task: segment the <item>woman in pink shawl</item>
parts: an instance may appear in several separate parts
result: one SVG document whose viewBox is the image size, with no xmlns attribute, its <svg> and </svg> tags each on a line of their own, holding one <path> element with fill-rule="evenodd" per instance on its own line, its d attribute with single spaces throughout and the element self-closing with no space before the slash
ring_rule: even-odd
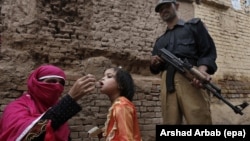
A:
<svg viewBox="0 0 250 141">
<path fill-rule="evenodd" d="M 3 112 L 2 116 L 0 120 L 0 141 L 70 141 L 70 132 L 67 120 L 72 117 L 81 110 L 80 104 L 79 106 L 76 101 L 91 91 L 95 89 L 95 79 L 93 75 L 87 75 L 82 77 L 78 79 L 70 90 L 69 93 L 62 97 L 60 101 L 59 100 L 64 89 L 65 79 L 65 75 L 64 71 L 57 67 L 52 65 L 42 65 L 32 72 L 29 77 L 27 83 L 28 87 L 28 91 L 23 94 L 22 96 L 8 104 L 5 108 Z"/>
</svg>

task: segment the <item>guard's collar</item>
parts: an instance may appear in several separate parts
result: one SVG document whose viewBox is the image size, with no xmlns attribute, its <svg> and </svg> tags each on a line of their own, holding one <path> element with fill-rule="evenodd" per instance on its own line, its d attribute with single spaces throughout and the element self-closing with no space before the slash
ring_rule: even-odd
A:
<svg viewBox="0 0 250 141">
<path fill-rule="evenodd" d="M 184 20 L 180 19 L 179 19 L 176 24 L 175 24 L 173 29 L 177 26 L 184 26 L 185 22 Z M 167 30 L 170 30 L 168 27 Z"/>
</svg>

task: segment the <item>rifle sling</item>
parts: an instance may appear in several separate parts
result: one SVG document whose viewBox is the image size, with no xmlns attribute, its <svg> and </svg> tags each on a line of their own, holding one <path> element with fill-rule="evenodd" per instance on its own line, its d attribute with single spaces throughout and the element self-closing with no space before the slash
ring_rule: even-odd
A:
<svg viewBox="0 0 250 141">
<path fill-rule="evenodd" d="M 168 92 L 171 93 L 175 91 L 174 82 L 174 78 L 176 70 L 172 65 L 169 65 L 167 69 L 166 81 L 167 89 Z"/>
</svg>

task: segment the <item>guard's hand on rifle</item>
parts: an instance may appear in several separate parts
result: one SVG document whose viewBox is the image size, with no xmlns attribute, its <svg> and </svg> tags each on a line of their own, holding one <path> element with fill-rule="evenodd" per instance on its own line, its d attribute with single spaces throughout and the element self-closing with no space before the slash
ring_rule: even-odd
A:
<svg viewBox="0 0 250 141">
<path fill-rule="evenodd" d="M 163 62 L 164 64 L 164 60 L 157 55 L 153 55 L 155 56 L 151 56 L 151 66 L 155 67 L 159 67 Z"/>
<path fill-rule="evenodd" d="M 206 71 L 207 71 L 207 66 L 204 65 L 200 66 L 197 68 L 199 72 L 203 75 L 201 80 L 201 78 L 198 78 L 194 77 L 191 83 L 194 87 L 199 88 L 204 88 L 203 85 L 204 83 L 209 82 L 210 82 L 212 78 L 211 77 Z"/>
</svg>

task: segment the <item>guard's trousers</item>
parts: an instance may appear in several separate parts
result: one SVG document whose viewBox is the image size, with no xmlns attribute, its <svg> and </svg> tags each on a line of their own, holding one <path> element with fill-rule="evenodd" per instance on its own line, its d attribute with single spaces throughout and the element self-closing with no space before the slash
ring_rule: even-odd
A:
<svg viewBox="0 0 250 141">
<path fill-rule="evenodd" d="M 160 96 L 162 108 L 163 124 L 167 124 L 171 125 L 178 124 L 183 124 L 184 120 L 186 124 L 200 124 L 198 125 L 204 124 L 208 125 L 213 123 L 212 122 L 210 107 L 210 97 L 206 90 L 202 89 L 198 89 L 192 86 L 190 81 L 180 74 L 181 73 L 176 72 L 175 75 L 174 81 L 175 91 L 171 93 L 167 92 L 166 81 L 166 71 L 162 73 L 161 91 L 161 95 Z"/>
</svg>

